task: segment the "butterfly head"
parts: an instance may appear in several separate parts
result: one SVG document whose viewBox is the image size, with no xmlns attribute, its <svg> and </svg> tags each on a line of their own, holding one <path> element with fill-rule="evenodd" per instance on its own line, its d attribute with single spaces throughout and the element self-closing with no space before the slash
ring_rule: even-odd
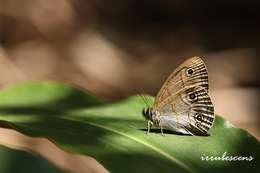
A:
<svg viewBox="0 0 260 173">
<path fill-rule="evenodd" d="M 154 113 L 153 108 L 149 107 L 148 108 L 144 108 L 142 112 L 143 116 L 148 120 L 153 120 L 153 115 Z"/>
</svg>

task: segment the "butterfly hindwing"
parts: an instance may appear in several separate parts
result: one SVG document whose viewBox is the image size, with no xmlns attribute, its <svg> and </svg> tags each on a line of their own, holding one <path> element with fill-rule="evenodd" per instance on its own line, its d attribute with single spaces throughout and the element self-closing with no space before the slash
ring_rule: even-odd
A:
<svg viewBox="0 0 260 173">
<path fill-rule="evenodd" d="M 184 101 L 184 96 L 190 106 L 190 107 L 187 113 L 188 113 L 189 121 L 189 126 L 186 126 L 186 130 L 187 129 L 191 132 L 197 134 L 206 134 L 213 124 L 215 116 L 214 115 L 214 108 L 210 98 L 208 94 L 205 89 L 199 86 L 195 86 L 197 87 L 192 87 L 185 90 L 185 94 L 182 94 L 183 99 Z"/>
<path fill-rule="evenodd" d="M 158 108 L 158 112 L 160 112 L 162 126 L 167 129 L 175 131 L 182 131 L 182 133 L 186 132 L 191 134 L 198 135 L 202 135 L 207 134 L 207 132 L 213 124 L 214 120 L 214 108 L 209 96 L 207 92 L 203 87 L 199 86 L 192 86 L 183 88 L 180 92 L 169 100 L 167 104 Z M 165 121 L 169 119 L 169 122 Z"/>
</svg>

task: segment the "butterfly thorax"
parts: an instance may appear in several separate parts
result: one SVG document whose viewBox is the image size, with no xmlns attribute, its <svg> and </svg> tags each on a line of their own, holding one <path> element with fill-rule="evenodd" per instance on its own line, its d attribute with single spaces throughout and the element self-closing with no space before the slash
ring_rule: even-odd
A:
<svg viewBox="0 0 260 173">
<path fill-rule="evenodd" d="M 148 120 L 152 121 L 156 126 L 159 126 L 159 122 L 160 122 L 159 116 L 157 116 L 156 112 L 153 108 L 149 107 L 146 109 L 144 108 L 142 112 L 143 116 Z"/>
</svg>

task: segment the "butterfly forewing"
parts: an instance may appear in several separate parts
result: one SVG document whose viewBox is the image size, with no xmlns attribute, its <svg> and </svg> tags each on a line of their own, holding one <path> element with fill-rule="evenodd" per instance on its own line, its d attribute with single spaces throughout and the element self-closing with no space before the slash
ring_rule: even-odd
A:
<svg viewBox="0 0 260 173">
<path fill-rule="evenodd" d="M 199 86 L 203 87 L 208 93 L 208 73 L 205 64 L 201 58 L 197 57 L 194 57 L 187 60 L 183 63 L 169 76 L 160 90 L 157 95 L 155 101 L 155 107 L 156 107 L 171 95 L 175 95 L 186 86 Z"/>
</svg>

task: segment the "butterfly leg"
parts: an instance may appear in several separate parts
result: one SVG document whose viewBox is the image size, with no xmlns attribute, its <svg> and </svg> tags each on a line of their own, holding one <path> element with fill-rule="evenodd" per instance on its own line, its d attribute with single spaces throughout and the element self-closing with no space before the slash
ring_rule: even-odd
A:
<svg viewBox="0 0 260 173">
<path fill-rule="evenodd" d="M 147 135 L 149 135 L 150 134 L 150 130 L 153 124 L 150 120 L 148 120 L 147 125 Z"/>
<path fill-rule="evenodd" d="M 162 136 L 165 136 L 163 132 L 163 126 L 161 122 L 161 119 L 159 119 L 159 124 Z"/>
<path fill-rule="evenodd" d="M 163 134 L 163 129 L 161 125 L 160 126 L 162 136 L 165 136 L 164 132 Z"/>
</svg>

